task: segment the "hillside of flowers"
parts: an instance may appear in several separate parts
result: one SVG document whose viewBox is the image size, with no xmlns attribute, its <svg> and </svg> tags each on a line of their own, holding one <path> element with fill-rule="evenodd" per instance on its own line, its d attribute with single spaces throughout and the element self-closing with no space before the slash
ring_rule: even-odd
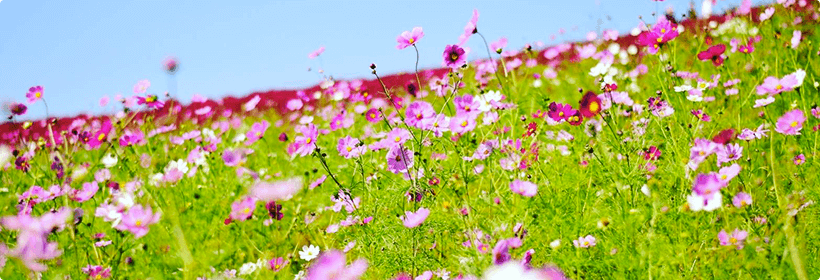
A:
<svg viewBox="0 0 820 280">
<path fill-rule="evenodd" d="M 310 89 L 253 93 L 245 97 L 214 100 L 197 97 L 189 105 L 152 90 L 151 81 L 135 79 L 132 95 L 100 100 L 100 106 L 118 108 L 118 114 L 24 121 L 29 106 L 50 106 L 48 84 L 21 90 L 17 103 L 5 104 L 7 118 L 0 129 L 0 279 L 731 279 L 815 279 L 820 277 L 820 190 L 818 79 L 820 2 L 804 0 L 778 0 L 771 5 L 755 7 L 745 0 L 724 14 L 701 18 L 679 12 L 642 19 L 642 24 L 624 35 L 614 30 L 588 33 L 586 41 L 543 47 L 534 42 L 521 49 L 508 48 L 504 34 L 483 34 L 479 11 L 463 10 L 466 23 L 463 34 L 447 46 L 425 45 L 424 32 L 442 32 L 419 26 L 397 31 L 396 48 L 411 57 L 421 48 L 441 50 L 442 69 L 419 69 L 409 64 L 407 73 L 382 76 L 377 62 L 360 67 L 370 80 L 334 80 L 329 76 Z M 171 57 L 162 64 L 170 76 L 182 63 Z M 478 41 L 484 48 L 466 48 L 467 41 Z M 468 55 L 484 58 L 468 62 Z M 321 48 L 308 57 L 323 55 Z"/>
</svg>

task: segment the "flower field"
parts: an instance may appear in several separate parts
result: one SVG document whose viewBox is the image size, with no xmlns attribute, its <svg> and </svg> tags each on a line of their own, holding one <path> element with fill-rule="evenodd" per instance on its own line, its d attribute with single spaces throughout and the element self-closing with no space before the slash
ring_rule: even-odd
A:
<svg viewBox="0 0 820 280">
<path fill-rule="evenodd" d="M 820 216 L 815 202 L 820 198 L 818 77 L 820 2 L 804 0 L 779 0 L 768 6 L 753 7 L 745 0 L 724 14 L 702 18 L 659 15 L 624 35 L 612 29 L 589 34 L 586 41 L 542 47 L 534 43 L 518 50 L 507 47 L 507 39 L 483 37 L 479 11 L 474 10 L 461 36 L 449 46 L 426 46 L 422 26 L 398 32 L 396 48 L 411 57 L 421 48 L 441 50 L 442 69 L 418 69 L 408 64 L 408 73 L 382 76 L 376 63 L 360 66 L 373 79 L 344 81 L 327 77 L 316 86 L 304 90 L 257 92 L 244 97 L 213 100 L 197 97 L 189 105 L 151 90 L 151 80 L 138 81 L 132 95 L 99 102 L 119 106 L 115 115 L 21 121 L 30 106 L 48 106 L 48 84 L 20 90 L 19 102 L 4 105 L 8 118 L 0 129 L 0 279 L 703 279 L 815 279 L 820 277 Z M 162 63 L 168 75 L 174 75 L 182 63 L 171 57 Z M 479 40 L 487 49 L 467 49 L 465 42 Z M 485 58 L 468 62 L 471 52 Z M 310 60 L 323 54 L 321 48 L 309 55 Z"/>
</svg>

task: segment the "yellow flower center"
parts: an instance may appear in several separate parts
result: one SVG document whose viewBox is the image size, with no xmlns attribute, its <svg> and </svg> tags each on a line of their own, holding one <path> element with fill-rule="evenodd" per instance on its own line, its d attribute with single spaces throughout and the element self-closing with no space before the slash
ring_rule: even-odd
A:
<svg viewBox="0 0 820 280">
<path fill-rule="evenodd" d="M 422 114 L 421 113 L 417 113 L 416 116 L 416 118 L 420 120 L 421 118 L 422 120 Z"/>
<path fill-rule="evenodd" d="M 560 116 L 558 117 L 563 117 L 564 116 L 564 112 L 562 111 L 561 112 L 560 111 L 558 115 Z"/>
<path fill-rule="evenodd" d="M 95 279 L 100 280 L 98 279 L 102 279 L 102 275 L 99 274 L 95 276 Z"/>
<path fill-rule="evenodd" d="M 458 54 L 454 53 L 452 53 L 450 57 L 452 61 L 456 61 L 459 57 Z"/>
<path fill-rule="evenodd" d="M 145 99 L 147 103 L 148 102 L 152 102 L 156 101 L 158 97 L 156 96 L 149 96 Z"/>
<path fill-rule="evenodd" d="M 583 243 L 584 246 L 589 246 L 590 244 L 590 242 L 586 241 L 584 242 Z"/>
<path fill-rule="evenodd" d="M 468 123 L 466 120 L 464 121 L 460 124 L 462 127 L 466 127 Z"/>
<path fill-rule="evenodd" d="M 365 97 L 369 96 L 368 95 L 368 92 L 364 92 L 363 95 Z"/>
<path fill-rule="evenodd" d="M 248 207 L 247 207 L 242 211 L 246 214 L 250 213 L 251 209 Z"/>
<path fill-rule="evenodd" d="M 349 152 L 352 151 L 352 148 L 348 146 L 347 148 L 346 146 L 346 150 Z"/>
<path fill-rule="evenodd" d="M 470 106 L 465 106 L 465 111 L 470 111 Z"/>
<path fill-rule="evenodd" d="M 306 141 L 307 144 L 310 144 L 312 142 L 312 138 L 307 138 Z"/>
<path fill-rule="evenodd" d="M 735 244 L 739 241 L 734 237 L 731 237 L 730 240 L 729 240 L 731 244 Z"/>
<path fill-rule="evenodd" d="M 775 88 L 776 90 L 780 90 L 784 87 L 783 86 L 778 84 Z"/>
<path fill-rule="evenodd" d="M 261 132 L 256 132 L 256 136 L 259 137 L 261 136 Z"/>
<path fill-rule="evenodd" d="M 141 226 L 142 224 L 142 220 L 140 220 L 138 219 L 135 223 L 136 226 Z"/>
<path fill-rule="evenodd" d="M 275 267 L 276 271 L 277 270 L 281 268 L 281 265 L 280 264 L 276 264 Z"/>
<path fill-rule="evenodd" d="M 98 137 L 98 141 L 102 141 L 106 136 L 106 134 L 105 133 L 101 133 Z"/>
<path fill-rule="evenodd" d="M 664 29 L 663 27 L 661 30 L 661 33 L 665 33 L 666 31 L 665 27 Z"/>
<path fill-rule="evenodd" d="M 35 97 L 39 99 L 40 97 L 41 99 L 42 93 L 43 92 L 36 92 L 35 95 Z"/>
<path fill-rule="evenodd" d="M 401 137 L 397 136 L 394 138 L 395 143 L 396 142 L 400 142 L 401 141 Z"/>
<path fill-rule="evenodd" d="M 728 179 L 727 178 L 727 175 L 721 175 L 721 179 L 724 180 Z"/>
<path fill-rule="evenodd" d="M 416 39 L 410 38 L 408 41 L 409 44 L 414 44 L 415 40 Z"/>
<path fill-rule="evenodd" d="M 658 43 L 661 43 L 662 42 L 662 38 L 660 37 L 658 37 L 657 40 Z"/>
<path fill-rule="evenodd" d="M 790 125 L 792 127 L 797 127 L 798 123 L 797 121 L 793 121 Z"/>
<path fill-rule="evenodd" d="M 371 113 L 370 116 L 370 118 L 376 118 L 376 117 L 375 113 Z"/>
<path fill-rule="evenodd" d="M 597 112 L 599 108 L 599 104 L 597 102 L 593 102 L 589 104 L 589 110 L 592 112 Z"/>
<path fill-rule="evenodd" d="M 704 151 L 700 151 L 699 150 L 698 155 L 702 156 L 706 154 L 705 153 Z"/>
</svg>

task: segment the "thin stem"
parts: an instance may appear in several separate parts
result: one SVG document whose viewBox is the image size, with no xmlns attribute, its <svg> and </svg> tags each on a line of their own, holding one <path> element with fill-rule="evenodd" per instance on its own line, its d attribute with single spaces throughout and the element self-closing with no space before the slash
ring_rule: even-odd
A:
<svg viewBox="0 0 820 280">
<path fill-rule="evenodd" d="M 495 74 L 499 82 L 499 84 L 502 88 L 502 92 L 503 91 L 504 85 L 500 75 L 498 72 L 498 68 L 492 57 L 491 50 L 490 52 L 489 46 L 485 38 L 480 32 L 476 32 L 482 39 L 485 45 L 486 49 L 487 50 L 489 59 L 493 62 L 493 66 L 495 70 Z M 506 72 L 506 67 L 505 70 Z"/>
<path fill-rule="evenodd" d="M 416 54 L 415 70 L 415 74 L 417 81 L 417 91 L 420 91 L 422 87 L 422 85 L 420 81 L 418 70 L 419 58 L 420 60 L 419 52 L 417 47 L 414 43 L 412 46 L 414 47 Z"/>
</svg>

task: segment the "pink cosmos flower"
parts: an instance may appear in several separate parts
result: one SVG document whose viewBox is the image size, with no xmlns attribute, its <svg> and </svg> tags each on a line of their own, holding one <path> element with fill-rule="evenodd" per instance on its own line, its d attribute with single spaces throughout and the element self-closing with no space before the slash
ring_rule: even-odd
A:
<svg viewBox="0 0 820 280">
<path fill-rule="evenodd" d="M 136 144 L 137 145 L 143 145 L 146 143 L 144 134 L 139 128 L 127 129 L 124 129 L 123 134 L 119 139 L 119 143 L 121 147 L 125 147 Z"/>
<path fill-rule="evenodd" d="M 743 0 L 738 8 L 737 13 L 740 15 L 746 15 L 750 13 L 751 12 L 752 2 L 751 0 Z"/>
<path fill-rule="evenodd" d="M 13 103 L 8 104 L 8 110 L 14 115 L 24 115 L 27 111 L 27 106 L 21 103 L 11 102 Z"/>
<path fill-rule="evenodd" d="M 647 51 L 651 54 L 656 54 L 660 47 L 678 36 L 677 25 L 671 22 L 664 17 L 658 17 L 658 20 L 651 30 L 645 31 L 639 35 L 638 40 L 639 44 L 647 47 Z"/>
<path fill-rule="evenodd" d="M 97 182 L 87 182 L 82 185 L 82 189 L 78 190 L 74 190 L 72 198 L 76 201 L 81 203 L 87 201 L 93 197 L 98 191 L 99 187 Z"/>
<path fill-rule="evenodd" d="M 83 268 L 82 267 L 82 272 L 88 275 L 89 279 L 93 279 L 97 280 L 102 279 L 106 279 L 111 277 L 111 268 L 105 268 L 101 266 L 97 265 L 89 265 Z"/>
<path fill-rule="evenodd" d="M 149 229 L 148 230 L 149 225 L 157 223 L 160 218 L 160 213 L 154 213 L 150 206 L 144 207 L 138 204 L 132 207 L 122 215 L 122 220 L 115 228 L 121 231 L 128 231 L 135 235 L 135 238 L 140 238 L 148 233 Z"/>
<path fill-rule="evenodd" d="M 134 93 L 138 94 L 142 94 L 146 92 L 147 90 L 151 85 L 150 81 L 148 80 L 141 80 L 136 85 L 135 84 L 133 89 Z"/>
<path fill-rule="evenodd" d="M 313 123 L 310 123 L 306 126 L 302 126 L 296 129 L 302 134 L 295 137 L 294 142 L 296 148 L 294 152 L 299 155 L 303 157 L 313 152 L 316 148 L 316 143 L 318 135 L 318 130 Z"/>
<path fill-rule="evenodd" d="M 466 54 L 465 50 L 458 45 L 447 45 L 443 53 L 443 66 L 449 67 L 454 70 L 456 70 L 466 64 Z"/>
<path fill-rule="evenodd" d="M 728 144 L 718 148 L 716 152 L 717 158 L 717 163 L 719 167 L 721 164 L 737 160 L 741 158 L 742 156 L 743 147 L 738 144 Z"/>
<path fill-rule="evenodd" d="M 145 105 L 149 108 L 154 109 L 158 109 L 164 106 L 164 102 L 160 101 L 158 97 L 155 95 L 149 94 L 144 97 L 142 96 L 136 96 L 138 105 Z"/>
<path fill-rule="evenodd" d="M 757 95 L 763 95 L 767 94 L 771 96 L 792 90 L 799 85 L 797 77 L 794 73 L 782 77 L 782 79 L 778 79 L 772 76 L 766 78 L 763 84 L 756 87 Z"/>
<path fill-rule="evenodd" d="M 552 102 L 549 106 L 549 111 L 547 115 L 553 120 L 557 122 L 560 122 L 565 120 L 569 117 L 576 114 L 576 110 L 573 109 L 571 105 Z"/>
<path fill-rule="evenodd" d="M 83 140 L 87 142 L 89 146 L 93 149 L 98 147 L 104 142 L 108 139 L 110 133 L 113 127 L 110 120 L 106 119 L 102 124 L 100 128 L 93 134 L 93 136 Z"/>
<path fill-rule="evenodd" d="M 801 165 L 805 163 L 806 162 L 806 158 L 805 158 L 804 154 L 799 154 L 793 158 L 793 163 L 796 165 Z"/>
<path fill-rule="evenodd" d="M 443 114 L 439 114 L 435 119 L 432 124 L 429 130 L 431 130 L 436 137 L 440 137 L 444 134 L 442 133 L 449 131 L 450 119 L 450 118 Z"/>
<path fill-rule="evenodd" d="M 270 123 L 264 120 L 263 121 L 254 123 L 251 128 L 246 134 L 246 138 L 245 145 L 250 145 L 254 143 L 263 137 L 266 131 L 270 127 Z"/>
<path fill-rule="evenodd" d="M 700 61 L 711 60 L 714 66 L 718 66 L 722 65 L 725 58 L 723 54 L 725 53 L 726 47 L 723 43 L 709 47 L 707 50 L 700 52 L 697 56 Z"/>
<path fill-rule="evenodd" d="M 730 166 L 724 167 L 719 170 L 718 175 L 718 179 L 725 184 L 728 184 L 729 181 L 738 175 L 741 169 L 740 165 L 736 163 Z"/>
<path fill-rule="evenodd" d="M 342 252 L 331 250 L 324 253 L 312 263 L 307 272 L 305 279 L 308 280 L 355 280 L 360 278 L 364 273 L 368 266 L 366 259 L 359 259 L 355 261 L 350 265 L 346 266 L 345 256 Z"/>
<path fill-rule="evenodd" d="M 381 119 L 381 113 L 378 109 L 374 108 L 370 108 L 365 114 L 365 117 L 367 121 L 372 123 L 379 122 Z"/>
<path fill-rule="evenodd" d="M 408 211 L 405 212 L 405 215 L 400 219 L 403 221 L 403 225 L 408 228 L 414 228 L 418 226 L 426 220 L 430 213 L 429 209 L 423 208 L 423 207 L 418 209 L 415 213 Z"/>
<path fill-rule="evenodd" d="M 586 235 L 588 236 L 583 236 L 578 238 L 577 240 L 573 240 L 573 243 L 575 247 L 580 248 L 585 248 L 594 247 L 596 244 L 596 239 L 595 237 L 591 235 Z"/>
<path fill-rule="evenodd" d="M 508 41 L 506 37 L 502 37 L 498 39 L 500 40 L 490 43 L 490 49 L 494 51 L 499 54 L 501 54 L 504 48 L 506 48 Z"/>
<path fill-rule="evenodd" d="M 398 49 L 403 49 L 415 44 L 419 40 L 425 35 L 421 27 L 415 27 L 410 31 L 405 31 L 400 34 L 397 38 L 398 45 L 395 47 Z"/>
<path fill-rule="evenodd" d="M 325 48 L 323 45 L 316 50 L 310 53 L 308 56 L 309 59 L 313 59 L 317 57 L 322 54 L 325 50 Z"/>
<path fill-rule="evenodd" d="M 720 189 L 724 188 L 727 185 L 722 181 L 720 180 L 717 174 L 713 173 L 706 174 L 699 174 L 696 178 L 694 182 L 693 189 L 694 192 L 700 195 L 708 195 L 720 192 Z"/>
<path fill-rule="evenodd" d="M 785 135 L 799 135 L 806 118 L 803 112 L 799 109 L 795 109 L 786 113 L 777 120 L 775 131 Z"/>
<path fill-rule="evenodd" d="M 460 46 L 464 45 L 471 35 L 477 33 L 477 22 L 479 18 L 479 13 L 477 9 L 474 9 L 472 15 L 471 19 L 469 20 L 464 29 L 464 33 L 463 34 L 459 36 L 459 41 L 458 45 Z"/>
<path fill-rule="evenodd" d="M 423 101 L 417 101 L 410 104 L 407 109 L 405 113 L 405 123 L 409 126 L 421 129 L 428 129 L 432 124 L 436 116 L 436 112 L 430 103 Z"/>
<path fill-rule="evenodd" d="M 733 205 L 738 208 L 741 208 L 747 205 L 751 205 L 752 203 L 752 197 L 748 193 L 742 192 L 738 192 L 734 197 L 732 201 L 733 201 Z"/>
<path fill-rule="evenodd" d="M 357 139 L 349 136 L 345 136 L 347 137 L 340 138 L 337 147 L 337 149 L 340 155 L 348 159 L 358 157 L 364 154 L 367 150 L 365 145 L 360 145 L 361 142 Z"/>
<path fill-rule="evenodd" d="M 240 164 L 244 159 L 244 154 L 242 151 L 238 150 L 227 149 L 223 151 L 222 156 L 223 162 L 224 162 L 226 166 L 236 166 Z"/>
<path fill-rule="evenodd" d="M 253 196 L 246 196 L 241 199 L 232 203 L 231 207 L 230 220 L 235 221 L 244 221 L 250 218 L 253 214 L 256 204 L 257 199 Z"/>
<path fill-rule="evenodd" d="M 322 175 L 322 176 L 313 181 L 309 186 L 309 190 L 310 188 L 311 190 L 321 185 L 327 179 L 327 175 Z"/>
<path fill-rule="evenodd" d="M 385 141 L 385 145 L 388 147 L 398 146 L 404 144 L 407 140 L 411 138 L 411 134 L 407 129 L 395 127 L 391 131 L 387 133 L 387 135 L 383 141 Z"/>
<path fill-rule="evenodd" d="M 414 156 L 412 152 L 405 148 L 399 145 L 394 145 L 389 151 L 386 158 L 388 166 L 388 170 L 396 174 L 407 172 L 411 168 L 413 167 L 414 161 Z"/>
<path fill-rule="evenodd" d="M 274 272 L 278 272 L 279 271 L 289 263 L 290 262 L 282 257 L 277 257 L 279 258 L 273 258 L 269 261 L 270 269 L 274 271 Z"/>
<path fill-rule="evenodd" d="M 455 134 L 462 135 L 475 129 L 477 124 L 476 117 L 478 115 L 462 112 L 455 114 L 457 115 L 450 119 L 449 128 L 450 131 Z"/>
<path fill-rule="evenodd" d="M 718 234 L 718 238 L 720 242 L 720 245 L 725 246 L 736 246 L 738 250 L 743 248 L 744 246 L 743 244 L 748 236 L 747 232 L 743 230 L 735 229 L 730 236 L 724 229 Z"/>
<path fill-rule="evenodd" d="M 31 87 L 27 93 L 26 92 L 26 97 L 28 101 L 29 104 L 32 104 L 41 99 L 42 99 L 43 95 L 43 87 L 39 85 L 37 86 Z"/>
<path fill-rule="evenodd" d="M 774 14 L 775 10 L 775 8 L 773 7 L 767 7 L 759 16 L 759 20 L 762 22 L 768 20 Z"/>
<path fill-rule="evenodd" d="M 252 196 L 264 202 L 277 201 L 284 201 L 288 200 L 301 190 L 303 186 L 303 177 L 294 177 L 289 179 L 272 182 L 259 181 L 252 186 L 250 192 Z"/>
<path fill-rule="evenodd" d="M 0 218 L 0 224 L 6 230 L 18 230 L 16 247 L 10 250 L 3 244 L 0 245 L 0 255 L 16 258 L 22 261 L 25 266 L 30 270 L 37 272 L 45 271 L 48 267 L 38 261 L 43 260 L 49 260 L 60 256 L 63 252 L 57 248 L 58 242 L 48 242 L 48 236 L 53 230 L 61 231 L 66 222 L 71 216 L 73 211 L 68 208 L 62 208 L 56 212 L 48 212 L 37 218 L 30 216 L 29 214 L 20 212 L 15 216 L 8 216 Z"/>
<path fill-rule="evenodd" d="M 510 184 L 510 188 L 513 192 L 521 195 L 527 197 L 532 197 L 536 195 L 537 191 L 537 186 L 533 183 L 528 181 L 516 180 Z"/>
<path fill-rule="evenodd" d="M 478 99 L 469 94 L 465 94 L 461 96 L 457 96 L 452 100 L 458 112 L 467 113 L 473 113 L 480 112 L 478 108 L 482 106 Z"/>
<path fill-rule="evenodd" d="M 793 36 L 791 39 L 791 48 L 796 49 L 799 45 L 801 40 L 802 34 L 803 33 L 799 30 L 795 30 L 794 32 L 793 30 Z"/>
</svg>

